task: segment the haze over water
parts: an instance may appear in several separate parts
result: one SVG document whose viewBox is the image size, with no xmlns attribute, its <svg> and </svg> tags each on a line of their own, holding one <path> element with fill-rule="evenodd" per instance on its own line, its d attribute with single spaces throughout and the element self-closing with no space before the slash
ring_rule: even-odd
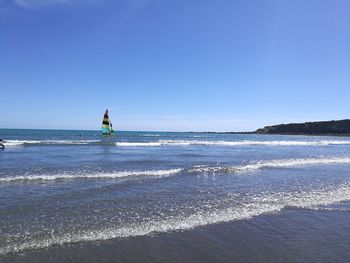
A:
<svg viewBox="0 0 350 263">
<path fill-rule="evenodd" d="M 6 150 L 0 153 L 0 262 L 76 262 L 97 262 L 103 254 L 104 261 L 169 262 L 213 261 L 234 262 L 326 262 L 330 259 L 345 262 L 350 256 L 344 247 L 350 243 L 348 222 L 350 193 L 350 141 L 348 137 L 208 134 L 202 133 L 120 132 L 114 138 L 101 138 L 99 131 L 15 130 L 2 129 L 0 133 L 2 138 L 6 138 Z"/>
</svg>

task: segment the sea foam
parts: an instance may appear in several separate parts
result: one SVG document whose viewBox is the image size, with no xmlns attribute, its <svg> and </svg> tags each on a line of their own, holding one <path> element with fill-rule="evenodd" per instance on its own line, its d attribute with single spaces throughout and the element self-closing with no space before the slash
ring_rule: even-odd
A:
<svg viewBox="0 0 350 263">
<path fill-rule="evenodd" d="M 85 172 L 68 173 L 64 172 L 55 174 L 30 174 L 2 177 L 0 179 L 0 183 L 23 181 L 44 181 L 68 179 L 72 180 L 83 179 L 106 179 L 127 177 L 140 176 L 169 176 L 184 173 L 237 173 L 253 171 L 262 169 L 277 168 L 297 167 L 301 166 L 318 165 L 346 164 L 350 164 L 350 157 L 324 157 L 322 158 L 286 159 L 265 160 L 242 165 L 224 166 L 211 166 L 199 165 L 188 168 L 179 168 L 156 170 L 146 170 L 142 171 L 138 170 L 132 171 L 98 172 Z"/>
<path fill-rule="evenodd" d="M 214 167 L 206 166 L 195 167 L 188 171 L 193 172 L 200 172 L 198 173 L 207 172 L 213 172 L 211 173 L 220 172 L 239 172 L 252 171 L 261 169 L 274 168 L 278 168 L 291 167 L 313 165 L 320 165 L 343 164 L 350 164 L 350 157 L 327 157 L 322 158 L 287 159 L 267 160 L 260 161 L 245 165 L 227 166 L 218 166 Z"/>
<path fill-rule="evenodd" d="M 31 145 L 75 145 L 88 144 L 92 144 L 100 142 L 100 140 L 5 140 L 4 145 L 7 146 L 12 146 Z"/>
<path fill-rule="evenodd" d="M 215 146 L 252 146 L 256 145 L 267 146 L 319 146 L 342 145 L 346 145 L 350 144 L 350 141 L 342 140 L 333 140 L 311 141 L 254 141 L 250 140 L 234 141 L 216 141 L 194 140 L 157 140 L 159 141 L 147 142 L 116 142 L 115 145 L 117 146 L 132 147 L 145 147 L 176 146 L 187 146 L 192 145 Z"/>
<path fill-rule="evenodd" d="M 163 176 L 172 175 L 180 172 L 182 169 L 168 169 L 166 170 L 157 170 L 135 171 L 121 171 L 106 173 L 100 172 L 84 173 L 86 172 L 72 173 L 45 174 L 31 174 L 25 175 L 4 177 L 0 178 L 0 182 L 28 181 L 45 181 L 65 179 L 106 179 L 127 177 L 136 176 Z"/>
<path fill-rule="evenodd" d="M 121 226 L 109 227 L 96 230 L 87 229 L 83 231 L 73 232 L 68 232 L 61 234 L 52 234 L 46 238 L 27 240 L 20 243 L 0 247 L 0 255 L 4 255 L 10 253 L 14 253 L 29 249 L 40 249 L 56 245 L 62 245 L 72 243 L 95 241 L 138 236 L 142 236 L 154 233 L 168 232 L 182 230 L 189 230 L 195 228 L 213 224 L 243 220 L 247 220 L 260 215 L 267 214 L 274 214 L 279 212 L 286 208 L 293 208 L 314 209 L 319 206 L 330 205 L 344 201 L 350 200 L 350 183 L 345 183 L 337 187 L 322 189 L 316 189 L 305 192 L 289 193 L 280 193 L 268 194 L 264 196 L 258 196 L 254 198 L 249 202 L 238 205 L 232 205 L 221 209 L 205 210 L 205 209 L 195 213 L 186 215 L 170 216 L 163 219 L 151 219 L 147 221 Z"/>
<path fill-rule="evenodd" d="M 331 140 L 309 141 L 290 141 L 292 140 L 285 141 L 281 140 L 277 141 L 263 141 L 245 140 L 237 141 L 195 140 L 159 140 L 147 142 L 110 142 L 102 140 L 6 140 L 4 144 L 7 146 L 34 145 L 94 145 L 98 144 L 105 145 L 113 145 L 121 147 L 150 147 L 173 146 L 189 146 L 193 145 L 204 146 L 225 146 L 229 147 L 242 146 L 320 146 L 343 145 L 350 145 L 350 140 Z"/>
</svg>

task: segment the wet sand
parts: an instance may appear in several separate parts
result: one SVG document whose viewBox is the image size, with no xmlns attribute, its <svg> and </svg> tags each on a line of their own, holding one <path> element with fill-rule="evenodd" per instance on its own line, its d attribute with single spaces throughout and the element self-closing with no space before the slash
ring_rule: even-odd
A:
<svg viewBox="0 0 350 263">
<path fill-rule="evenodd" d="M 1 262 L 25 263 L 56 262 L 183 262 L 350 262 L 350 210 L 329 210 L 285 209 L 280 213 L 260 216 L 247 220 L 211 225 L 186 231 L 162 233 L 156 233 L 146 236 L 119 239 L 97 242 L 86 242 L 53 247 L 39 250 L 28 250 L 21 253 L 9 255 L 1 258 Z"/>
</svg>

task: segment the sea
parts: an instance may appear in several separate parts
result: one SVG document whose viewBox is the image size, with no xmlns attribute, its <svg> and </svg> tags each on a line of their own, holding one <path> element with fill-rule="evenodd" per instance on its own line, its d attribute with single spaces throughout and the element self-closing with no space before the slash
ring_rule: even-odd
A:
<svg viewBox="0 0 350 263">
<path fill-rule="evenodd" d="M 0 129 L 0 138 L 5 140 L 5 150 L 0 150 L 0 262 L 212 262 L 350 262 L 350 137 L 322 136 L 301 136 L 273 135 L 119 131 L 115 137 L 102 137 L 99 131 Z"/>
</svg>

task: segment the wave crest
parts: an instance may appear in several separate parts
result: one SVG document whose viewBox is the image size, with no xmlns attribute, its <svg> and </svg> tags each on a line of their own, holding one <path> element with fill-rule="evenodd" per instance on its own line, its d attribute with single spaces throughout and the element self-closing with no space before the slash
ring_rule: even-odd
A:
<svg viewBox="0 0 350 263">
<path fill-rule="evenodd" d="M 31 145 L 77 145 L 88 144 L 92 144 L 100 142 L 100 140 L 5 140 L 4 145 L 7 146 L 12 146 Z"/>
<path fill-rule="evenodd" d="M 155 219 L 123 226 L 109 227 L 96 230 L 88 230 L 75 232 L 69 232 L 62 234 L 51 235 L 45 238 L 29 240 L 15 245 L 8 245 L 0 248 L 0 255 L 19 252 L 29 249 L 40 249 L 49 247 L 55 245 L 61 245 L 73 243 L 97 241 L 147 235 L 153 233 L 158 233 L 182 230 L 189 230 L 195 228 L 219 223 L 230 222 L 241 220 L 246 220 L 260 215 L 277 213 L 288 207 L 308 209 L 316 209 L 320 206 L 336 204 L 343 201 L 350 200 L 350 183 L 345 183 L 332 189 L 320 189 L 307 192 L 297 193 L 276 193 L 254 198 L 250 202 L 237 205 L 230 205 L 222 209 L 204 210 L 191 214 L 187 215 L 169 216 L 163 219 Z"/>
<path fill-rule="evenodd" d="M 349 145 L 350 141 L 344 140 L 333 140 L 311 141 L 282 141 L 284 140 L 276 141 L 256 141 L 252 140 L 230 141 L 222 141 L 190 140 L 161 140 L 146 142 L 118 142 L 99 140 L 6 140 L 4 144 L 7 146 L 34 145 L 100 145 L 113 145 L 123 147 L 150 147 L 173 146 L 189 146 L 193 145 L 204 146 L 225 146 L 229 147 L 246 146 L 320 146 L 343 145 Z"/>
<path fill-rule="evenodd" d="M 346 145 L 350 144 L 350 141 L 331 140 L 313 141 L 254 141 L 250 140 L 236 141 L 216 141 L 194 140 L 158 140 L 160 141 L 148 142 L 116 142 L 115 145 L 118 146 L 132 147 L 136 147 L 173 146 L 201 145 L 208 146 L 252 146 L 256 145 L 269 146 L 319 146 L 342 145 Z"/>
<path fill-rule="evenodd" d="M 100 179 L 119 178 L 135 176 L 163 176 L 172 175 L 181 172 L 181 169 L 169 169 L 167 170 L 157 170 L 135 171 L 123 171 L 107 173 L 87 173 L 67 174 L 63 173 L 59 174 L 54 174 L 48 175 L 44 174 L 16 176 L 10 177 L 6 177 L 0 178 L 0 182 L 28 181 L 45 181 L 65 179 Z"/>
<path fill-rule="evenodd" d="M 321 165 L 344 164 L 350 164 L 350 157 L 327 157 L 322 158 L 289 159 L 266 160 L 243 165 L 225 166 L 212 166 L 198 165 L 191 168 L 178 168 L 158 170 L 130 171 L 100 172 L 87 172 L 69 173 L 47 174 L 34 174 L 4 177 L 0 178 L 0 183 L 23 181 L 45 181 L 65 179 L 106 179 L 139 176 L 167 176 L 185 173 L 237 173 L 253 171 L 261 169 L 294 167 L 312 165 Z"/>
<path fill-rule="evenodd" d="M 294 159 L 285 159 L 273 160 L 261 161 L 245 165 L 232 166 L 224 167 L 220 166 L 216 167 L 206 167 L 208 166 L 200 167 L 191 168 L 190 172 L 209 172 L 213 173 L 218 172 L 239 172 L 252 171 L 261 169 L 272 168 L 280 168 L 300 166 L 311 165 L 319 165 L 342 164 L 350 164 L 350 157 L 334 157 L 332 158 L 316 158 Z"/>
</svg>

